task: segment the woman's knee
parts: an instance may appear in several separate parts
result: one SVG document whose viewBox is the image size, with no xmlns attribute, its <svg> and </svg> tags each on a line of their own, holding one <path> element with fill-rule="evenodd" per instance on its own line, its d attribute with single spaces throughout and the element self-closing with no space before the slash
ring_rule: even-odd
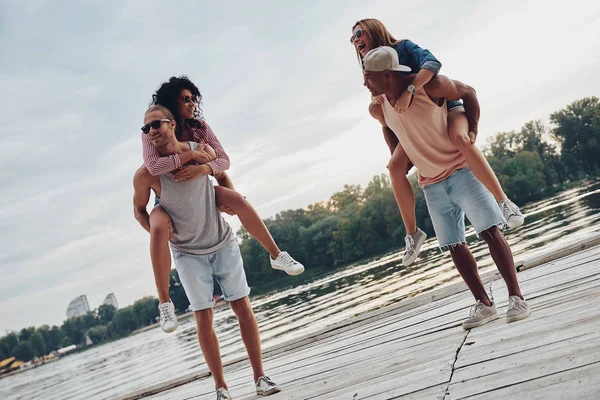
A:
<svg viewBox="0 0 600 400">
<path fill-rule="evenodd" d="M 448 132 L 449 138 L 451 142 L 458 150 L 467 149 L 473 145 L 468 135 L 469 131 L 469 127 L 468 122 L 466 115 L 463 111 L 456 110 L 448 115 Z"/>
<path fill-rule="evenodd" d="M 151 232 L 155 232 L 168 231 L 172 230 L 172 224 L 170 216 L 162 207 L 156 205 L 150 214 L 149 219 Z"/>
<path fill-rule="evenodd" d="M 410 160 L 405 152 L 401 149 L 397 149 L 394 153 L 389 162 L 388 167 L 390 174 L 399 174 L 406 175 L 408 172 L 410 163 Z"/>
<path fill-rule="evenodd" d="M 243 195 L 236 191 L 225 187 L 215 186 L 215 198 L 218 205 L 224 205 L 237 212 L 241 208 L 247 206 L 247 201 Z"/>
</svg>

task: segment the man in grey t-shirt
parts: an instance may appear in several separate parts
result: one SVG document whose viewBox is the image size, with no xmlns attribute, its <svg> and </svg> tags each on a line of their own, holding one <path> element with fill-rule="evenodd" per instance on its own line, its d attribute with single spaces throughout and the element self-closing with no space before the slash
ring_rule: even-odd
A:
<svg viewBox="0 0 600 400">
<path fill-rule="evenodd" d="M 248 298 L 250 290 L 247 284 L 240 250 L 230 227 L 223 219 L 215 202 L 214 186 L 206 173 L 191 181 L 184 183 L 174 181 L 172 173 L 153 177 L 143 165 L 134 176 L 134 207 L 136 218 L 146 230 L 150 231 L 149 215 L 146 209 L 152 190 L 160 200 L 160 204 L 169 214 L 172 221 L 171 248 L 178 273 L 196 319 L 199 342 L 207 364 L 215 381 L 218 399 L 231 399 L 225 382 L 218 341 L 213 326 L 213 276 L 223 289 L 224 298 L 229 302 L 239 322 L 241 333 L 254 374 L 257 394 L 268 395 L 279 392 L 280 388 L 266 376 L 263 370 L 259 329 Z M 195 143 L 180 143 L 175 136 L 175 122 L 171 113 L 163 106 L 151 106 L 145 114 L 144 123 L 150 130 L 150 139 L 161 155 L 180 154 L 194 149 Z"/>
</svg>

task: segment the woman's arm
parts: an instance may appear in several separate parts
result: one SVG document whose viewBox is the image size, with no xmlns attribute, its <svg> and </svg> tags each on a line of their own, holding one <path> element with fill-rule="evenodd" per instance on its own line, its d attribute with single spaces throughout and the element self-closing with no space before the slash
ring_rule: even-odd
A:
<svg viewBox="0 0 600 400">
<path fill-rule="evenodd" d="M 229 169 L 230 165 L 230 161 L 228 156 L 210 127 L 205 121 L 201 121 L 201 126 L 198 128 L 193 128 L 193 136 L 195 141 L 200 142 L 204 142 L 213 148 L 217 158 L 207 163 L 208 166 L 212 169 L 213 175 Z"/>
<path fill-rule="evenodd" d="M 170 172 L 179 168 L 188 162 L 194 159 L 194 152 L 188 152 L 180 154 L 175 154 L 168 156 L 161 157 L 158 151 L 151 142 L 147 134 L 142 133 L 143 159 L 145 166 L 152 176 L 156 176 Z"/>
</svg>

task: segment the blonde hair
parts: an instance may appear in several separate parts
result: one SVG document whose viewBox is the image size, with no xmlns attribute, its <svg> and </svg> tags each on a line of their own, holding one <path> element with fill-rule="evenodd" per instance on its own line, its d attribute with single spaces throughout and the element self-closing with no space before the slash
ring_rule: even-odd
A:
<svg viewBox="0 0 600 400">
<path fill-rule="evenodd" d="M 170 110 L 166 107 L 161 105 L 153 105 L 149 107 L 145 113 L 146 116 L 149 113 L 154 111 L 159 110 L 163 113 L 163 116 L 168 118 L 174 121 L 174 117 Z"/>
<path fill-rule="evenodd" d="M 372 43 L 372 47 L 375 48 L 382 46 L 389 46 L 391 47 L 400 42 L 390 33 L 382 22 L 376 19 L 368 18 L 357 21 L 352 28 L 353 33 L 356 26 L 360 25 L 363 30 L 371 37 Z M 363 58 L 359 51 L 355 47 L 359 63 L 361 63 Z"/>
</svg>

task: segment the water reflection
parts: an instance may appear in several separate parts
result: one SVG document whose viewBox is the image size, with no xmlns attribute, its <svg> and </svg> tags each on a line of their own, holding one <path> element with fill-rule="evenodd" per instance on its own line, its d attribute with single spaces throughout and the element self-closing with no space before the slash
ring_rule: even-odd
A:
<svg viewBox="0 0 600 400">
<path fill-rule="evenodd" d="M 260 325 L 264 348 L 286 342 L 314 332 L 353 316 L 388 305 L 459 280 L 449 256 L 439 251 L 434 238 L 425 242 L 420 260 L 407 268 L 401 265 L 401 255 L 397 252 L 363 263 L 337 270 L 312 281 L 298 281 L 298 285 L 253 298 L 254 309 Z M 168 336 L 156 329 L 68 357 L 53 363 L 0 380 L 0 399 L 42 399 L 46 400 L 81 399 L 108 399 L 204 368 L 205 364 L 197 343 L 194 319 L 183 320 L 175 334 Z M 526 214 L 526 225 L 506 234 L 516 259 L 532 255 L 551 242 L 565 243 L 583 238 L 598 230 L 600 215 L 600 180 L 585 186 L 568 190 L 548 199 L 530 205 L 523 210 Z M 235 318 L 228 306 L 215 311 L 214 322 L 224 359 L 229 361 L 245 353 Z M 494 268 L 485 244 L 469 229 L 467 241 L 482 271 Z"/>
</svg>

